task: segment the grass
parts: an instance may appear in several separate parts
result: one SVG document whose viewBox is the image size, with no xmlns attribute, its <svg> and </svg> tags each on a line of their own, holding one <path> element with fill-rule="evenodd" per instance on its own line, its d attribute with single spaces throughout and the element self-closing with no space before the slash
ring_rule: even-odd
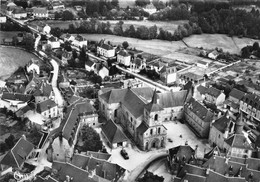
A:
<svg viewBox="0 0 260 182">
<path fill-rule="evenodd" d="M 4 80 L 11 76 L 17 69 L 17 68 L 21 66 L 25 66 L 32 58 L 36 59 L 38 58 L 34 55 L 30 53 L 19 49 L 8 47 L 0 47 L 0 51 L 1 55 L 0 60 L 0 65 L 1 69 L 0 74 L 0 79 Z"/>
<path fill-rule="evenodd" d="M 2 44 L 2 40 L 5 38 L 9 38 L 7 39 L 11 38 L 21 32 L 17 31 L 0 31 L 0 41 Z"/>
</svg>

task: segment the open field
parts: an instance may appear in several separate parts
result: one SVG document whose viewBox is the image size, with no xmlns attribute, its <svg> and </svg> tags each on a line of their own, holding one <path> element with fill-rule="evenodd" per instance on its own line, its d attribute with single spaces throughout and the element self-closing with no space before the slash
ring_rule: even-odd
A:
<svg viewBox="0 0 260 182">
<path fill-rule="evenodd" d="M 83 36 L 89 40 L 100 41 L 101 39 L 105 39 L 106 41 L 110 41 L 111 43 L 116 45 L 120 44 L 125 41 L 127 41 L 129 43 L 129 47 L 135 48 L 146 52 L 160 56 L 167 54 L 173 53 L 177 50 L 181 48 L 186 47 L 184 43 L 181 41 L 165 41 L 156 39 L 150 40 L 144 40 L 132 38 L 116 36 L 115 35 L 97 34 L 82 34 Z"/>
<path fill-rule="evenodd" d="M 129 25 L 134 25 L 135 29 L 136 29 L 140 26 L 145 25 L 143 26 L 150 27 L 156 25 L 159 32 L 159 28 L 163 28 L 163 29 L 168 31 L 172 33 L 177 29 L 179 25 L 182 25 L 189 22 L 187 20 L 171 21 L 164 22 L 162 21 L 153 21 L 145 20 L 141 21 L 127 20 L 123 20 L 124 24 L 123 25 L 123 30 L 127 30 L 126 29 L 131 26 Z M 117 22 L 118 24 L 119 20 L 109 20 L 109 21 L 111 24 L 111 30 L 113 29 Z M 104 21 L 102 22 L 106 22 L 108 21 Z"/>
<path fill-rule="evenodd" d="M 2 40 L 5 38 L 11 38 L 16 35 L 18 35 L 16 34 L 20 32 L 18 31 L 0 31 L 0 41 L 2 44 Z"/>
<path fill-rule="evenodd" d="M 253 39 L 247 38 L 243 38 L 233 37 L 233 40 L 234 42 L 240 50 L 244 47 L 248 45 L 253 45 L 254 42 L 259 42 L 260 45 L 260 40 Z"/>
<path fill-rule="evenodd" d="M 6 79 L 12 75 L 14 71 L 16 71 L 19 66 L 23 66 L 31 60 L 32 58 L 37 59 L 37 57 L 30 53 L 19 49 L 8 47 L 4 47 L 0 46 L 0 55 L 1 53 L 0 60 L 0 65 L 1 69 L 0 74 L 0 79 L 2 80 Z"/>
</svg>

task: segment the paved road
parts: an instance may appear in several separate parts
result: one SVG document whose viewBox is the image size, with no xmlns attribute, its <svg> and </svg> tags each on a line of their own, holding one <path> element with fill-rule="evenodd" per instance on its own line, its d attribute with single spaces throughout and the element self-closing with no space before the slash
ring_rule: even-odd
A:
<svg viewBox="0 0 260 182">
<path fill-rule="evenodd" d="M 132 182 L 136 181 L 137 178 L 140 177 L 141 174 L 154 162 L 163 158 L 166 158 L 168 156 L 167 152 L 162 152 L 162 153 L 152 156 L 147 160 L 146 161 L 142 163 L 133 170 L 130 173 L 126 181 L 130 181 Z"/>
</svg>

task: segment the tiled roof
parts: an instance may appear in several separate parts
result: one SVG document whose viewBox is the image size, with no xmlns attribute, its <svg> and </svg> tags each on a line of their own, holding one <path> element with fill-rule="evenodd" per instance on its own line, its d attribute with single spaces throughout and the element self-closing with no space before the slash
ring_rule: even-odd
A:
<svg viewBox="0 0 260 182">
<path fill-rule="evenodd" d="M 87 114 L 91 113 L 91 114 L 95 112 L 95 110 L 91 104 L 86 100 L 79 99 L 75 104 L 74 104 L 68 107 L 68 111 L 64 119 L 65 123 L 62 129 L 63 137 L 68 140 L 71 136 L 71 133 L 78 119 L 79 115 L 83 114 Z"/>
<path fill-rule="evenodd" d="M 192 97 L 188 103 L 187 102 L 187 107 L 197 116 L 205 122 L 211 122 L 214 115 L 214 114 L 199 102 L 197 101 L 193 98 Z"/>
<path fill-rule="evenodd" d="M 94 62 L 89 59 L 90 60 L 87 60 L 85 64 L 90 67 L 96 63 Z"/>
<path fill-rule="evenodd" d="M 136 129 L 138 133 L 142 134 L 147 131 L 148 127 L 149 128 L 145 122 L 143 122 L 136 128 L 138 129 Z"/>
<path fill-rule="evenodd" d="M 35 8 L 37 7 L 33 8 L 33 13 L 40 14 L 47 14 L 48 12 L 47 8 Z"/>
<path fill-rule="evenodd" d="M 221 90 L 218 89 L 214 87 L 211 87 L 206 89 L 206 93 L 214 97 L 217 97 L 222 93 Z"/>
<path fill-rule="evenodd" d="M 242 134 L 234 134 L 228 138 L 225 142 L 230 146 L 235 148 L 250 149 L 252 150 L 253 149 L 251 145 L 248 141 L 246 137 Z"/>
<path fill-rule="evenodd" d="M 203 79 L 203 75 L 199 75 L 191 72 L 189 72 L 182 74 L 182 78 L 184 75 L 185 77 L 188 78 L 195 80 L 199 80 Z"/>
<path fill-rule="evenodd" d="M 254 94 L 249 93 L 245 94 L 242 100 L 253 107 L 256 108 L 260 109 L 260 96 L 255 94 Z"/>
<path fill-rule="evenodd" d="M 122 57 L 127 57 L 131 55 L 125 50 L 120 50 L 118 54 L 119 55 L 124 56 Z"/>
<path fill-rule="evenodd" d="M 49 99 L 47 100 L 46 100 L 37 104 L 37 110 L 36 108 L 37 112 L 41 113 L 45 111 L 49 110 L 49 109 L 54 107 L 58 105 L 53 101 L 54 100 Z"/>
<path fill-rule="evenodd" d="M 158 93 L 159 101 L 159 105 L 163 108 L 175 107 L 179 106 L 183 106 L 186 100 L 187 92 L 186 90 L 182 90 L 182 91 L 173 92 L 169 91 L 169 92 Z"/>
<path fill-rule="evenodd" d="M 121 130 L 112 120 L 108 120 L 103 126 L 102 124 L 102 130 L 104 134 L 111 144 L 122 142 L 124 142 L 128 140 L 124 133 Z"/>
<path fill-rule="evenodd" d="M 212 148 L 213 149 L 208 152 L 208 154 L 207 152 L 204 156 L 205 159 L 209 159 L 213 156 L 216 155 L 220 155 L 220 151 L 217 145 L 216 147 Z"/>
<path fill-rule="evenodd" d="M 42 81 L 38 88 L 36 88 L 38 89 L 34 91 L 33 95 L 36 96 L 44 96 L 49 97 L 51 93 L 53 90 L 51 84 L 47 83 L 44 81 Z"/>
<path fill-rule="evenodd" d="M 33 151 L 34 147 L 34 145 L 22 137 L 21 137 L 15 145 L 5 156 L 1 161 L 0 164 L 3 164 L 9 166 L 16 167 L 20 168 L 23 163 L 24 163 L 29 154 Z"/>
<path fill-rule="evenodd" d="M 14 100 L 19 101 L 28 102 L 33 99 L 33 96 L 28 94 L 13 93 L 5 92 L 4 92 L 1 98 L 3 100 Z"/>
<path fill-rule="evenodd" d="M 113 47 L 111 45 L 105 44 L 100 45 L 101 48 L 108 50 L 113 50 Z"/>
<path fill-rule="evenodd" d="M 14 9 L 12 13 L 15 14 L 23 14 L 27 12 L 23 9 L 24 8 L 19 7 L 18 7 Z"/>
<path fill-rule="evenodd" d="M 200 64 L 207 65 L 209 63 L 201 60 L 199 60 L 196 62 Z"/>
<path fill-rule="evenodd" d="M 212 125 L 218 130 L 223 133 L 225 132 L 225 130 L 228 126 L 231 121 L 229 117 L 228 119 L 226 115 L 223 115 L 223 116 L 216 120 Z"/>
<path fill-rule="evenodd" d="M 133 60 L 133 63 L 137 65 L 137 66 L 141 66 L 142 62 L 142 59 L 138 58 L 137 58 Z"/>
<path fill-rule="evenodd" d="M 229 94 L 230 97 L 233 97 L 239 100 L 241 100 L 245 94 L 245 93 L 235 88 L 233 88 Z"/>
<path fill-rule="evenodd" d="M 206 93 L 207 88 L 201 85 L 200 84 L 197 88 L 198 92 L 203 95 Z"/>
<path fill-rule="evenodd" d="M 82 36 L 78 34 L 75 38 L 75 40 L 79 41 L 82 42 L 80 41 L 85 41 L 85 40 Z"/>
<path fill-rule="evenodd" d="M 49 41 L 53 42 L 57 42 L 58 40 L 56 37 L 52 36 L 49 38 Z"/>
</svg>

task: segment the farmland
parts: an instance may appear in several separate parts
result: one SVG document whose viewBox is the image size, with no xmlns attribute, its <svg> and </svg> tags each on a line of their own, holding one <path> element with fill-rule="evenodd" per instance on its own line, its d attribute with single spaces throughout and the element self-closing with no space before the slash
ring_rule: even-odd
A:
<svg viewBox="0 0 260 182">
<path fill-rule="evenodd" d="M 13 74 L 14 70 L 15 72 L 19 66 L 25 66 L 25 64 L 29 62 L 32 58 L 36 59 L 37 57 L 32 54 L 22 50 L 14 48 L 8 47 L 2 47 L 0 46 L 1 57 L 0 58 L 0 65 L 1 69 L 0 74 L 0 79 L 3 80 L 9 77 Z"/>
</svg>

